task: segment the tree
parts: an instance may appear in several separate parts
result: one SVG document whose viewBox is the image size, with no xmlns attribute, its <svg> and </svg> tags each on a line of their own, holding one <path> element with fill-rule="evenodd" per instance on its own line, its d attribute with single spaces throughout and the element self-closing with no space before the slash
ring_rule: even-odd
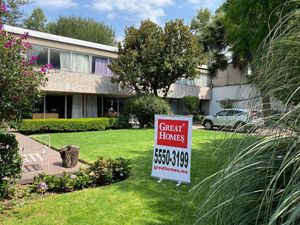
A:
<svg viewBox="0 0 300 225">
<path fill-rule="evenodd" d="M 25 113 L 30 113 L 32 109 L 32 103 L 39 98 L 39 90 L 40 86 L 45 84 L 46 79 L 44 74 L 51 65 L 45 65 L 40 71 L 35 69 L 33 66 L 37 60 L 36 56 L 26 60 L 26 53 L 31 50 L 31 44 L 27 42 L 28 34 L 23 34 L 19 36 L 15 37 L 9 34 L 0 29 L 0 96 L 0 128 L 4 126 L 13 124 L 19 121 L 22 114 Z"/>
<path fill-rule="evenodd" d="M 20 26 L 21 24 L 21 19 L 24 15 L 24 13 L 20 8 L 25 5 L 29 4 L 29 0 L 7 0 L 5 1 L 8 14 L 2 15 L 3 16 L 2 19 L 4 24 L 6 24 L 14 26 Z M 2 2 L 4 2 L 3 0 Z"/>
<path fill-rule="evenodd" d="M 252 72 L 252 76 L 251 81 L 257 86 L 255 77 L 257 73 L 251 66 L 252 56 L 259 47 L 260 45 L 272 30 L 273 27 L 278 23 L 280 16 L 287 14 L 298 5 L 297 1 L 275 0 L 267 0 L 263 1 L 259 0 L 248 1 L 242 0 L 226 0 L 223 4 L 217 11 L 216 17 L 212 17 L 212 21 L 217 24 L 216 28 L 208 32 L 204 29 L 204 31 L 196 29 L 200 34 L 204 32 L 204 35 L 200 35 L 200 42 L 212 47 L 214 57 L 211 57 L 212 61 L 209 67 L 210 73 L 212 75 L 216 74 L 219 69 L 223 70 L 226 69 L 228 64 L 224 52 L 226 51 L 230 51 L 232 55 L 232 61 L 234 65 L 244 71 L 248 68 L 250 68 Z M 266 94 L 269 91 L 263 88 L 260 90 L 262 98 L 262 103 L 264 116 L 267 117 L 271 114 L 270 105 L 270 96 Z M 196 21 L 202 18 L 205 16 L 197 16 Z M 207 22 L 209 28 L 211 23 Z M 221 45 L 217 45 L 218 41 Z"/>
<path fill-rule="evenodd" d="M 108 67 L 117 75 L 112 78 L 113 82 L 119 83 L 122 88 L 127 87 L 132 89 L 138 94 L 153 94 L 157 96 L 160 94 L 164 97 L 166 97 L 172 84 L 181 78 L 192 79 L 196 77 L 196 68 L 199 64 L 200 50 L 193 35 L 189 30 L 189 27 L 185 25 L 182 20 L 177 20 L 166 23 L 164 29 L 149 20 L 141 21 L 140 28 L 130 27 L 125 29 L 125 38 L 122 44 L 119 44 L 119 57 Z"/>
<path fill-rule="evenodd" d="M 205 62 L 208 66 L 208 74 L 212 77 L 216 77 L 217 73 L 219 69 L 224 70 L 227 68 L 228 61 L 225 55 L 228 45 L 225 40 L 225 32 L 224 27 L 222 21 L 223 13 L 217 11 L 216 15 L 212 15 L 210 11 L 206 8 L 199 10 L 197 15 L 191 22 L 191 30 L 196 37 L 200 46 L 204 49 L 205 55 Z"/>
<path fill-rule="evenodd" d="M 249 63 L 253 60 L 252 56 L 266 38 L 271 37 L 270 33 L 272 33 L 275 25 L 279 22 L 281 15 L 286 15 L 294 9 L 298 7 L 299 2 L 295 1 L 277 0 L 268 0 L 264 1 L 258 0 L 249 1 L 239 0 L 227 0 L 220 8 L 224 14 L 223 22 L 225 30 L 225 37 L 233 54 L 233 59 L 236 64 L 250 67 Z M 269 117 L 271 112 L 270 107 L 270 95 L 268 95 L 268 89 L 260 88 L 262 99 L 264 116 Z M 257 87 L 259 84 L 255 82 L 255 77 L 259 72 L 252 69 L 252 79 Z"/>
<path fill-rule="evenodd" d="M 86 18 L 82 18 L 78 16 L 71 16 L 67 17 L 61 16 L 56 22 L 48 23 L 46 27 L 46 31 L 53 34 L 74 38 L 97 43 L 109 45 L 115 45 L 115 36 L 114 32 L 111 27 L 107 26 L 103 22 L 99 22 L 92 19 Z"/>
<path fill-rule="evenodd" d="M 23 25 L 24 23 L 25 28 L 34 30 L 39 31 L 45 31 L 45 24 L 47 21 L 47 20 L 44 13 L 41 8 L 38 8 L 34 9 L 31 15 L 26 19 L 25 18 Z"/>
</svg>

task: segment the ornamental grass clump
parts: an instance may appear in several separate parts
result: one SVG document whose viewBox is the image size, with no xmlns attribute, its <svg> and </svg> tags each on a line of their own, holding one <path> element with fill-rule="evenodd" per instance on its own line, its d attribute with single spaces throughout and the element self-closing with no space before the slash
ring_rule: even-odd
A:
<svg viewBox="0 0 300 225">
<path fill-rule="evenodd" d="M 198 208 L 196 224 L 209 225 L 207 224 L 227 225 L 231 224 L 250 225 L 300 225 L 300 115 L 300 22 L 300 10 L 297 9 L 291 13 L 282 17 L 255 55 L 254 60 L 250 66 L 252 70 L 256 75 L 254 78 L 259 90 L 264 90 L 264 94 L 274 97 L 282 103 L 281 113 L 264 118 L 266 122 L 272 120 L 271 127 L 272 133 L 267 137 L 259 138 L 255 143 L 244 149 L 240 149 L 239 153 L 220 171 L 205 180 L 194 188 L 197 193 L 205 185 L 210 185 L 210 190 L 202 204 Z M 300 2 L 296 0 L 291 3 Z"/>
</svg>

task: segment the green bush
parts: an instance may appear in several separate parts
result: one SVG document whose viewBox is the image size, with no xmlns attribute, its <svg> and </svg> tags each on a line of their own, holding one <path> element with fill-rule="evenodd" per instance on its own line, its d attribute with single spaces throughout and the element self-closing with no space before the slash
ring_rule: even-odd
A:
<svg viewBox="0 0 300 225">
<path fill-rule="evenodd" d="M 163 99 L 157 96 L 149 95 L 141 95 L 129 98 L 125 104 L 125 110 L 127 114 L 132 114 L 136 115 L 138 119 L 141 126 L 142 128 L 145 125 L 152 127 L 154 126 L 154 115 L 157 114 L 169 114 L 170 112 L 170 107 L 168 103 Z"/>
<path fill-rule="evenodd" d="M 108 129 L 114 127 L 117 121 L 117 118 L 82 118 L 78 119 L 26 119 L 22 121 L 22 123 L 18 129 L 22 133 L 29 134 L 36 133 L 59 132 L 68 132 L 91 131 L 95 131 Z"/>
<path fill-rule="evenodd" d="M 8 134 L 0 133 L 0 199 L 3 199 L 9 197 L 12 193 L 12 183 L 13 185 L 15 179 L 20 178 L 22 162 L 21 158 L 19 154 L 18 143 L 14 135 Z"/>
<path fill-rule="evenodd" d="M 94 183 L 96 186 L 109 184 L 112 183 L 120 181 L 125 179 L 129 176 L 131 168 L 131 164 L 130 160 L 127 160 L 122 158 L 118 158 L 114 160 L 110 159 L 104 159 L 103 157 L 99 157 L 89 168 L 90 172 L 89 174 L 93 177 Z"/>
<path fill-rule="evenodd" d="M 183 98 L 183 103 L 184 105 L 187 109 L 191 115 L 196 114 L 197 114 L 199 110 L 199 106 L 200 102 L 199 98 L 194 96 L 186 96 L 184 97 Z"/>
<path fill-rule="evenodd" d="M 71 174 L 65 173 L 61 177 L 57 177 L 53 175 L 40 174 L 34 178 L 34 183 L 32 186 L 32 191 L 40 193 L 53 192 L 57 193 L 70 192 L 86 188 L 99 186 L 114 183 L 125 179 L 129 176 L 131 168 L 131 161 L 122 158 L 118 158 L 114 160 L 110 159 L 104 159 L 103 157 L 99 157 L 90 167 L 86 169 L 82 169 L 77 172 Z"/>
</svg>

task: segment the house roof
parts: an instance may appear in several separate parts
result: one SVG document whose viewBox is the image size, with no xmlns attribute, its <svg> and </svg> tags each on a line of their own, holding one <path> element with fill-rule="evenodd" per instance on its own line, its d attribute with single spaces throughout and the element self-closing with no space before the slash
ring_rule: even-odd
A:
<svg viewBox="0 0 300 225">
<path fill-rule="evenodd" d="M 64 43 L 81 46 L 86 47 L 113 52 L 118 52 L 118 48 L 112 46 L 101 44 L 85 41 L 67 37 L 41 32 L 12 26 L 8 25 L 4 25 L 3 28 L 6 31 L 10 33 L 19 34 L 23 34 L 26 32 L 28 32 L 31 38 L 32 37 L 48 40 L 57 42 Z"/>
</svg>

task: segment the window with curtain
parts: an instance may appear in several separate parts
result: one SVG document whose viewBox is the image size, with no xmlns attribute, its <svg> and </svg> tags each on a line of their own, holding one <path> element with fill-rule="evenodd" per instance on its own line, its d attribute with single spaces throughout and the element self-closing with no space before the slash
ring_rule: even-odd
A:
<svg viewBox="0 0 300 225">
<path fill-rule="evenodd" d="M 112 76 L 112 74 L 111 70 L 107 67 L 111 62 L 111 60 L 107 58 L 95 57 L 93 57 L 93 71 L 91 71 L 95 74 L 105 76 Z"/>
<path fill-rule="evenodd" d="M 71 69 L 71 57 L 69 52 L 60 52 L 59 56 L 60 58 L 60 69 L 63 71 L 70 71 Z"/>
<path fill-rule="evenodd" d="M 72 63 L 71 68 L 72 72 L 85 73 L 90 73 L 90 64 L 89 57 L 88 55 L 84 55 L 73 53 L 72 54 Z"/>
</svg>

